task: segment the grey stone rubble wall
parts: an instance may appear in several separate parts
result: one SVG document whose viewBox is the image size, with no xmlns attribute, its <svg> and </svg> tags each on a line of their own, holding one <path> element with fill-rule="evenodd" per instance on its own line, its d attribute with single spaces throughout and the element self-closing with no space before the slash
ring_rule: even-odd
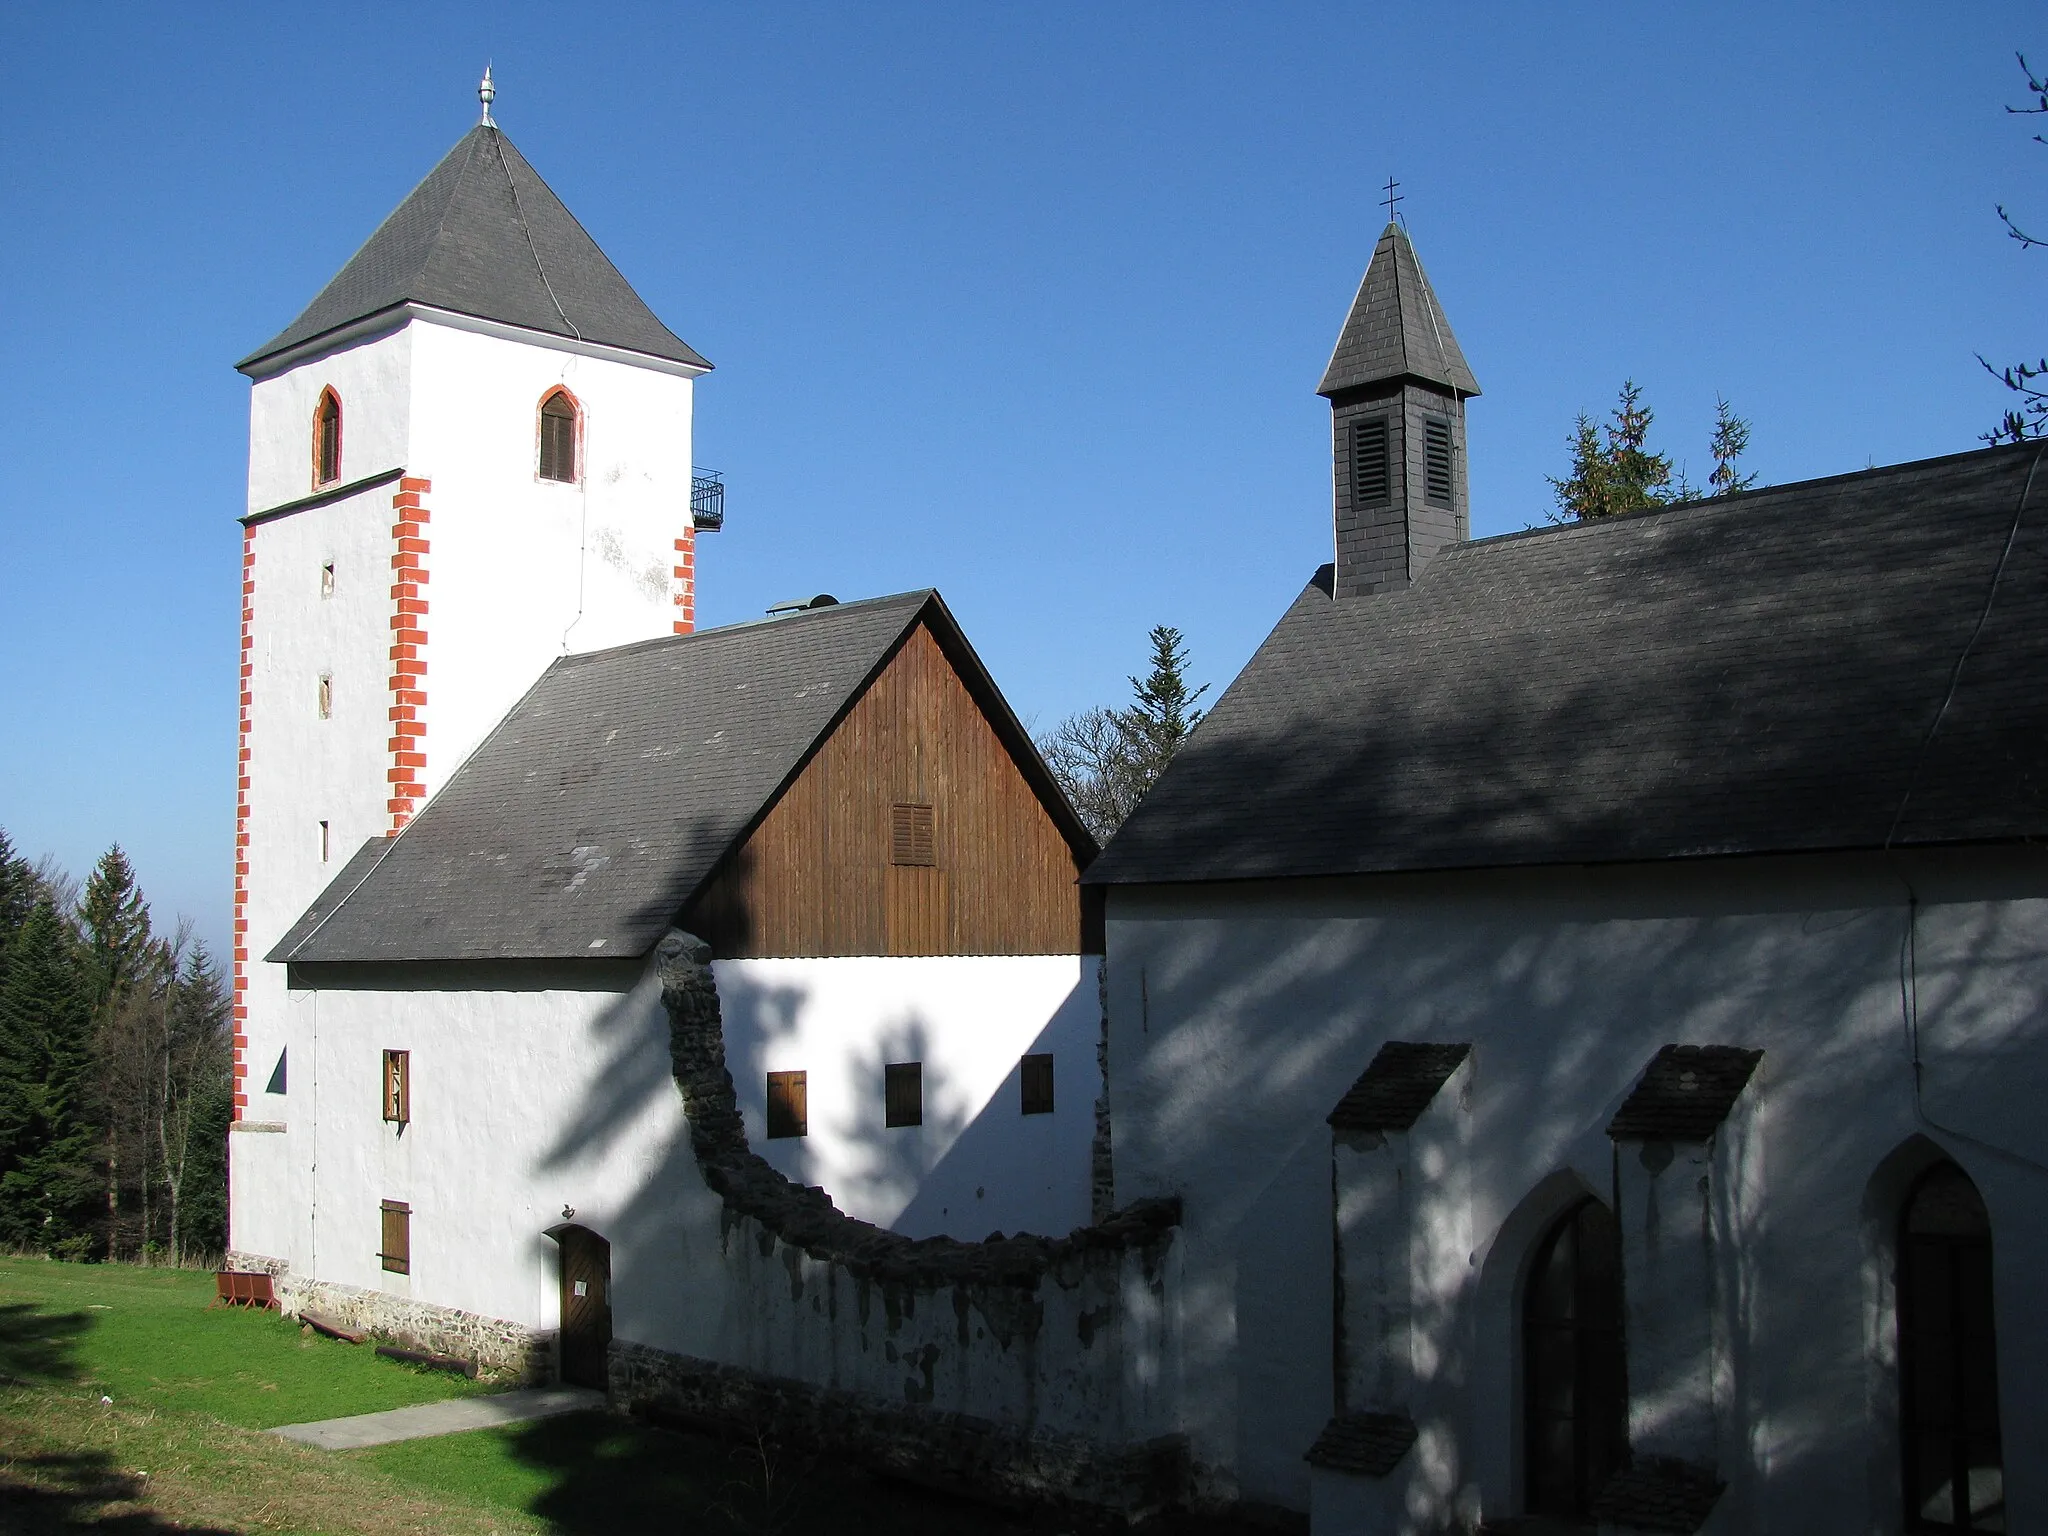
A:
<svg viewBox="0 0 2048 1536">
<path fill-rule="evenodd" d="M 1143 1201 L 1061 1238 L 995 1234 L 982 1242 L 908 1238 L 848 1217 L 820 1189 L 792 1183 L 750 1150 L 725 1059 L 720 1008 L 708 945 L 673 931 L 657 946 L 656 965 L 671 1026 L 672 1060 L 700 1173 L 721 1200 L 728 1294 L 737 1299 L 723 1360 L 715 1364 L 614 1343 L 614 1401 L 692 1416 L 726 1396 L 782 1404 L 813 1435 L 927 1480 L 1040 1501 L 1139 1511 L 1182 1496 L 1188 1476 L 1165 1396 L 1175 1344 L 1168 1296 L 1179 1210 L 1175 1200 Z"/>
<path fill-rule="evenodd" d="M 296 1318 L 311 1310 L 352 1330 L 371 1333 L 377 1340 L 475 1362 L 480 1377 L 538 1385 L 553 1379 L 554 1335 L 508 1321 L 374 1291 L 295 1276 L 279 1265 L 276 1289 L 281 1311 Z"/>
</svg>

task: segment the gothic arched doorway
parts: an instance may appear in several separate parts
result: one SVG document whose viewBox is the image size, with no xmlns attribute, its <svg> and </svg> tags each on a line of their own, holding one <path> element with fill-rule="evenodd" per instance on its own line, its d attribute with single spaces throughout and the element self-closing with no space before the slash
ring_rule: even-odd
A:
<svg viewBox="0 0 2048 1536">
<path fill-rule="evenodd" d="M 1974 1184 L 1955 1163 L 1943 1161 L 1924 1172 L 1910 1190 L 1900 1218 L 1897 1299 L 1905 1501 L 1908 1529 L 1919 1531 L 2005 1531 L 1993 1299 L 1991 1229 L 1986 1209 Z"/>
<path fill-rule="evenodd" d="M 1618 1224 L 1605 1206 L 1589 1196 L 1563 1215 L 1546 1234 L 1527 1275 L 1522 1311 L 1523 1411 L 1526 1507 L 1532 1513 L 1574 1517 L 1586 1516 L 1600 1487 L 1626 1455 L 1626 1375 L 1622 1329 L 1621 1261 Z"/>
<path fill-rule="evenodd" d="M 609 1245 L 606 1240 L 586 1228 L 572 1225 L 552 1229 L 559 1251 L 560 1291 L 559 1355 L 561 1380 L 566 1384 L 605 1389 L 607 1385 L 607 1358 L 611 1332 Z"/>
</svg>

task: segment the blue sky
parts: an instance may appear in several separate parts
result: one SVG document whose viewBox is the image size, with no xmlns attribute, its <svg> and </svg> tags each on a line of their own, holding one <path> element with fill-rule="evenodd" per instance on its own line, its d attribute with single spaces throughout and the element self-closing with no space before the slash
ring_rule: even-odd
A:
<svg viewBox="0 0 2048 1536">
<path fill-rule="evenodd" d="M 1575 412 L 1604 410 L 1630 375 L 1659 413 L 1653 441 L 1702 475 L 1716 392 L 1754 422 L 1752 466 L 1774 483 L 1967 449 L 2005 404 L 1973 357 L 2040 355 L 2048 258 L 2003 238 L 1994 203 L 2048 226 L 2048 149 L 2029 142 L 2016 49 L 2048 66 L 2048 15 L 2037 5 L 1367 6 L 1275 3 L 206 7 L 15 4 L 0 19 L 10 81 L 0 100 L 0 355 L 8 390 L 0 447 L 0 821 L 23 851 L 83 870 L 109 841 L 128 848 L 162 919 L 184 911 L 217 943 L 229 927 L 238 513 L 243 502 L 247 387 L 230 362 L 284 326 L 473 120 L 475 76 L 494 58 L 500 123 L 667 323 L 719 366 L 698 390 L 697 458 L 728 476 L 728 527 L 701 554 L 704 621 L 749 618 L 783 597 L 941 587 L 1019 711 L 1039 724 L 1124 693 L 1154 622 L 1186 631 L 1197 677 L 1227 683 L 1319 560 L 1328 541 L 1327 407 L 1312 393 L 1381 223 L 1379 184 L 1397 175 L 1412 236 L 1485 392 L 1469 409 L 1475 533 L 1540 522 Z"/>
</svg>

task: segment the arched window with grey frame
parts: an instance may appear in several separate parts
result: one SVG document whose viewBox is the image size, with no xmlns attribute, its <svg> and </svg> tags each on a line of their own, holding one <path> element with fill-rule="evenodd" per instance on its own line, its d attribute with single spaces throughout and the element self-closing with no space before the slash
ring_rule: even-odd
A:
<svg viewBox="0 0 2048 1536">
<path fill-rule="evenodd" d="M 1956 1163 L 1943 1161 L 1926 1170 L 1913 1184 L 1901 1212 L 1898 1245 L 1897 1308 L 1901 1402 L 1901 1442 L 1907 1530 L 1916 1532 L 2005 1531 L 1990 1221 L 1977 1187 Z"/>
</svg>

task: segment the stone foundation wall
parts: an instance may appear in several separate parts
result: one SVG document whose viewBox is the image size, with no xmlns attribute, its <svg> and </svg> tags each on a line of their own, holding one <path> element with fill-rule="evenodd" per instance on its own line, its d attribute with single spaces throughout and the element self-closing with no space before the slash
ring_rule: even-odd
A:
<svg viewBox="0 0 2048 1536">
<path fill-rule="evenodd" d="M 295 1318 L 311 1310 L 349 1329 L 370 1333 L 380 1341 L 475 1362 L 480 1377 L 535 1386 L 554 1379 L 554 1335 L 508 1321 L 374 1291 L 291 1275 L 280 1266 L 276 1286 L 281 1311 Z"/>
<path fill-rule="evenodd" d="M 720 1436 L 740 1436 L 822 1449 L 896 1476 L 972 1497 L 1141 1518 L 1179 1501 L 1187 1482 L 1185 1438 L 1171 1435 L 1140 1444 L 1108 1446 L 1080 1436 L 1039 1431 L 912 1403 L 885 1404 L 865 1394 L 824 1388 L 615 1341 L 610 1352 L 611 1401 L 653 1421 Z"/>
</svg>

